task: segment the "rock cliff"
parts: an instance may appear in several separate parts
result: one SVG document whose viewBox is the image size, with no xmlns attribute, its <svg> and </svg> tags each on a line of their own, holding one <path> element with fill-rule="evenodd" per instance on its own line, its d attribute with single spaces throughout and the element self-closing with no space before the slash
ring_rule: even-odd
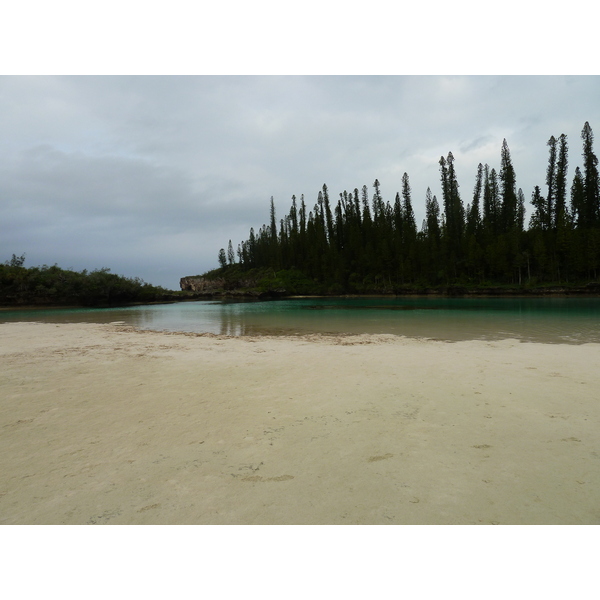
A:
<svg viewBox="0 0 600 600">
<path fill-rule="evenodd" d="M 236 279 L 214 278 L 209 279 L 201 276 L 188 276 L 180 279 L 180 287 L 182 291 L 192 292 L 195 296 L 204 297 L 218 296 L 233 297 L 265 298 L 286 296 L 286 290 L 282 288 L 270 289 L 259 288 L 257 280 L 252 278 Z"/>
<path fill-rule="evenodd" d="M 226 285 L 226 281 L 222 278 L 209 280 L 199 276 L 188 276 L 180 279 L 180 287 L 182 291 L 188 291 L 200 293 L 210 293 L 225 289 Z"/>
</svg>

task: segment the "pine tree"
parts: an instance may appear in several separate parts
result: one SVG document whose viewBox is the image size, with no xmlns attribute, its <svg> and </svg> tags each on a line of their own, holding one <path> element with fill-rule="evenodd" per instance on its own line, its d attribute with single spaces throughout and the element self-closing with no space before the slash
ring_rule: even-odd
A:
<svg viewBox="0 0 600 600">
<path fill-rule="evenodd" d="M 482 225 L 483 229 L 486 234 L 492 234 L 494 226 L 493 220 L 492 199 L 492 191 L 490 183 L 490 172 L 489 165 L 485 164 L 484 170 L 483 193 L 483 204 Z"/>
<path fill-rule="evenodd" d="M 456 176 L 454 165 L 454 158 L 451 152 L 449 152 L 446 160 L 441 156 L 440 163 L 442 189 L 444 200 L 445 231 L 446 245 L 448 253 L 447 258 L 452 271 L 457 275 L 457 267 L 456 262 L 461 258 L 462 250 L 461 250 L 464 225 L 464 211 L 459 192 L 459 185 Z"/>
<path fill-rule="evenodd" d="M 451 280 L 457 280 L 464 268 L 464 243 L 463 236 L 465 224 L 464 219 L 464 210 L 459 192 L 459 187 L 455 170 L 453 153 L 449 152 L 446 160 L 441 156 L 440 167 L 444 210 L 442 232 L 442 247 L 445 258 L 446 276 Z"/>
<path fill-rule="evenodd" d="M 397 237 L 401 240 L 403 229 L 403 212 L 402 203 L 399 192 L 397 192 L 395 197 L 394 208 L 393 210 L 394 214 L 394 227 Z"/>
<path fill-rule="evenodd" d="M 488 193 L 488 221 L 490 224 L 493 235 L 499 235 L 501 228 L 500 222 L 501 212 L 501 205 L 497 175 L 496 171 L 493 167 L 489 174 L 488 186 L 486 190 Z"/>
<path fill-rule="evenodd" d="M 334 237 L 337 250 L 343 250 L 345 243 L 345 230 L 344 215 L 345 211 L 344 208 L 345 202 L 343 198 L 342 194 L 340 194 L 340 199 L 337 204 L 335 210 L 335 222 L 334 227 L 335 233 Z"/>
<path fill-rule="evenodd" d="M 304 238 L 306 230 L 306 207 L 304 199 L 304 195 L 302 193 L 301 198 L 301 202 L 299 214 L 300 222 L 300 234 L 301 238 Z"/>
<path fill-rule="evenodd" d="M 502 227 L 501 223 L 502 217 L 501 202 L 497 174 L 494 168 L 490 169 L 486 163 L 484 170 L 482 230 L 481 237 L 481 244 L 484 251 L 484 275 L 490 277 L 499 277 L 501 272 L 504 268 L 502 265 L 502 254 L 503 250 L 500 243 L 500 235 L 502 232 Z"/>
<path fill-rule="evenodd" d="M 363 223 L 370 224 L 372 221 L 369 205 L 368 190 L 367 186 L 363 184 L 361 197 L 362 205 L 363 219 Z"/>
<path fill-rule="evenodd" d="M 551 136 L 547 143 L 550 149 L 549 154 L 549 159 L 546 176 L 546 184 L 548 188 L 548 191 L 546 199 L 546 220 L 544 224 L 545 229 L 552 229 L 555 221 L 555 204 L 556 182 L 556 148 L 557 142 L 554 136 Z"/>
<path fill-rule="evenodd" d="M 404 264 L 403 273 L 412 279 L 418 271 L 416 242 L 417 238 L 417 231 L 415 217 L 412 205 L 411 190 L 408 173 L 404 172 L 402 179 L 402 245 Z"/>
<path fill-rule="evenodd" d="M 584 178 L 579 167 L 576 167 L 571 190 L 571 214 L 575 231 L 574 230 L 573 260 L 577 272 L 580 273 L 586 272 L 588 268 L 588 263 L 586 254 L 587 250 L 587 229 L 585 226 L 585 185 Z"/>
<path fill-rule="evenodd" d="M 566 201 L 567 167 L 568 169 L 568 151 L 567 136 L 561 133 L 559 140 L 559 148 L 555 179 L 556 195 L 554 222 L 554 228 L 564 226 L 568 220 L 568 213 Z"/>
<path fill-rule="evenodd" d="M 467 233 L 474 236 L 478 235 L 481 225 L 480 202 L 483 183 L 483 167 L 480 162 L 477 169 L 476 181 L 473 194 L 473 201 L 467 213 Z"/>
<path fill-rule="evenodd" d="M 425 222 L 426 238 L 425 236 L 426 254 L 424 261 L 429 281 L 437 283 L 438 277 L 440 270 L 440 245 L 441 239 L 440 216 L 440 208 L 436 196 L 432 196 L 429 186 L 426 192 L 425 209 L 426 215 Z"/>
<path fill-rule="evenodd" d="M 522 232 L 524 228 L 526 210 L 525 203 L 525 197 L 523 192 L 520 187 L 517 194 L 517 226 L 519 231 Z"/>
<path fill-rule="evenodd" d="M 271 239 L 274 244 L 277 242 L 276 214 L 273 196 L 271 196 L 270 201 L 270 233 Z"/>
<path fill-rule="evenodd" d="M 224 248 L 219 249 L 218 257 L 218 261 L 221 268 L 225 268 L 227 265 L 227 258 L 226 253 Z"/>
<path fill-rule="evenodd" d="M 247 247 L 248 262 L 251 267 L 256 266 L 256 259 L 257 261 L 256 252 L 256 240 L 255 233 L 253 228 L 251 227 Z"/>
<path fill-rule="evenodd" d="M 585 225 L 585 185 L 584 178 L 579 167 L 576 167 L 573 182 L 571 188 L 571 212 L 574 223 L 578 228 L 583 228 Z"/>
<path fill-rule="evenodd" d="M 291 230 L 294 235 L 298 233 L 298 219 L 296 201 L 296 197 L 294 194 L 292 197 L 292 203 L 290 211 Z"/>
<path fill-rule="evenodd" d="M 361 223 L 361 207 L 359 197 L 359 192 L 358 188 L 355 188 L 353 192 L 353 197 L 355 216 L 356 221 L 359 226 Z"/>
<path fill-rule="evenodd" d="M 600 220 L 600 195 L 598 165 L 598 159 L 593 151 L 593 132 L 588 122 L 586 122 L 582 131 L 581 136 L 583 142 L 584 174 L 584 204 L 585 226 L 590 227 L 596 226 Z"/>
<path fill-rule="evenodd" d="M 411 190 L 408 173 L 404 172 L 402 179 L 403 217 L 403 224 L 406 232 L 412 237 L 416 236 L 416 226 L 415 217 L 412 205 L 411 194 Z"/>
<path fill-rule="evenodd" d="M 530 219 L 529 227 L 533 229 L 545 229 L 547 222 L 547 203 L 545 198 L 541 194 L 540 187 L 536 185 L 532 194 L 531 204 L 533 205 L 534 209 Z"/>
<path fill-rule="evenodd" d="M 428 186 L 426 193 L 426 213 L 427 233 L 429 237 L 437 242 L 440 240 L 440 208 L 436 196 L 432 196 L 430 188 Z"/>
<path fill-rule="evenodd" d="M 383 206 L 382 199 L 380 191 L 380 184 L 377 178 L 373 184 L 375 190 L 374 195 L 372 201 L 372 208 L 373 220 L 377 225 L 383 212 Z"/>
<path fill-rule="evenodd" d="M 509 149 L 505 138 L 502 145 L 501 156 L 500 182 L 501 180 L 502 202 L 501 206 L 502 214 L 502 231 L 508 232 L 514 229 L 517 224 L 517 207 L 516 182 L 516 177 Z"/>
<path fill-rule="evenodd" d="M 325 183 L 322 188 L 323 207 L 324 211 L 325 221 L 327 234 L 327 238 L 330 243 L 333 240 L 334 232 L 332 214 L 330 206 L 330 202 L 327 187 Z"/>
</svg>

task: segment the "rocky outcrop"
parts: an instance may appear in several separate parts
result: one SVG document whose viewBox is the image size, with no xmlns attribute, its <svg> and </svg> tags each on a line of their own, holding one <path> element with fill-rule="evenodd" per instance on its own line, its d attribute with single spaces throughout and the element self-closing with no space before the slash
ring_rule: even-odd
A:
<svg viewBox="0 0 600 600">
<path fill-rule="evenodd" d="M 288 294 L 284 288 L 271 289 L 259 289 L 256 279 L 247 279 L 231 280 L 223 278 L 208 279 L 201 276 L 188 276 L 180 279 L 180 287 L 182 291 L 190 292 L 195 297 L 231 297 L 264 298 L 280 297 Z"/>
<path fill-rule="evenodd" d="M 364 290 L 356 295 L 408 296 L 415 295 L 425 295 L 458 297 L 463 296 L 567 296 L 600 296 L 600 283 L 593 282 L 586 285 L 569 287 L 553 286 L 528 288 L 524 287 L 473 287 L 454 285 L 435 288 L 404 287 Z M 214 297 L 281 298 L 297 291 L 289 292 L 284 286 L 278 286 L 274 280 L 268 281 L 259 277 L 233 278 L 216 277 L 208 278 L 199 275 L 180 278 L 180 286 L 182 291 L 187 292 L 188 297 L 208 298 Z M 323 293 L 316 290 L 312 292 L 302 291 L 303 295 L 319 295 Z M 344 291 L 340 293 L 332 295 L 344 295 Z"/>
<path fill-rule="evenodd" d="M 211 293 L 219 290 L 223 290 L 226 286 L 226 281 L 222 278 L 209 280 L 199 276 L 188 276 L 180 279 L 180 287 L 182 291 L 189 291 L 199 293 Z"/>
</svg>

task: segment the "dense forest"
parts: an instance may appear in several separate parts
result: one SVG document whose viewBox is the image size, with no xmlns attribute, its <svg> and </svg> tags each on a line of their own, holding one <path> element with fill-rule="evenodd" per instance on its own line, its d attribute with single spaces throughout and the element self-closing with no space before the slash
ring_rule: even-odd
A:
<svg viewBox="0 0 600 600">
<path fill-rule="evenodd" d="M 179 295 L 175 292 L 153 286 L 138 278 L 129 278 L 111 273 L 109 268 L 105 268 L 89 272 L 85 270 L 80 272 L 62 269 L 57 266 L 24 267 L 25 256 L 17 256 L 13 254 L 12 259 L 0 265 L 0 305 L 10 306 L 23 305 L 110 306 L 168 300 Z"/>
<path fill-rule="evenodd" d="M 425 218 L 419 230 L 416 223 L 409 175 L 404 173 L 401 190 L 396 195 L 393 204 L 381 197 L 379 181 L 374 181 L 371 193 L 367 186 L 340 193 L 336 202 L 331 200 L 328 188 L 324 185 L 312 210 L 308 210 L 303 195 L 298 201 L 294 195 L 289 213 L 277 223 L 273 197 L 270 206 L 270 222 L 255 232 L 252 227 L 248 239 L 239 244 L 236 253 L 230 240 L 227 250 L 220 249 L 218 259 L 221 267 L 206 276 L 242 275 L 251 272 L 272 273 L 272 284 L 283 283 L 291 292 L 340 293 L 390 292 L 411 286 L 490 285 L 531 286 L 596 282 L 600 273 L 600 210 L 598 160 L 593 150 L 593 131 L 586 121 L 581 134 L 583 144 L 581 168 L 577 165 L 569 188 L 567 135 L 551 136 L 547 143 L 549 154 L 544 186 L 536 186 L 532 192 L 529 223 L 525 223 L 526 201 L 523 190 L 517 187 L 517 179 L 506 140 L 502 143 L 499 170 L 479 163 L 472 194 L 466 200 L 460 195 L 452 152 L 439 160 L 442 195 L 441 201 L 428 188 L 425 199 Z"/>
</svg>

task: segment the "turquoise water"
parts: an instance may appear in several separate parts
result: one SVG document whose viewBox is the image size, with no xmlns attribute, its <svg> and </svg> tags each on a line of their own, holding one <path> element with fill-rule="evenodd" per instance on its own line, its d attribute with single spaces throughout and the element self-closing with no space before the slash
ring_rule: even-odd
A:
<svg viewBox="0 0 600 600">
<path fill-rule="evenodd" d="M 248 302 L 210 301 L 104 309 L 67 309 L 12 311 L 0 311 L 0 323 L 13 321 L 76 322 L 106 323 L 119 321 L 143 329 L 208 333 L 238 336 L 251 335 L 300 335 L 312 333 L 373 334 L 387 334 L 454 341 L 474 339 L 516 339 L 549 343 L 575 343 L 600 342 L 600 298 L 469 298 L 399 297 L 395 298 L 311 298 Z"/>
</svg>

